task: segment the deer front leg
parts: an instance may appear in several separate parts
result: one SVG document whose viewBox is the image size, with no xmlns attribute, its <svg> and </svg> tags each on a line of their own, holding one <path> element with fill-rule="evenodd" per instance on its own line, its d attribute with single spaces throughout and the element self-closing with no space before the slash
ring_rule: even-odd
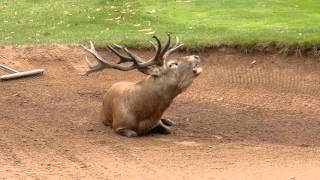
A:
<svg viewBox="0 0 320 180">
<path fill-rule="evenodd" d="M 171 129 L 168 125 L 164 124 L 162 120 L 160 120 L 157 126 L 156 126 L 149 132 L 156 133 L 165 134 L 169 134 L 171 133 Z"/>
<path fill-rule="evenodd" d="M 160 119 L 160 120 L 164 125 L 171 126 L 175 125 L 175 124 L 172 120 L 163 118 Z"/>
</svg>

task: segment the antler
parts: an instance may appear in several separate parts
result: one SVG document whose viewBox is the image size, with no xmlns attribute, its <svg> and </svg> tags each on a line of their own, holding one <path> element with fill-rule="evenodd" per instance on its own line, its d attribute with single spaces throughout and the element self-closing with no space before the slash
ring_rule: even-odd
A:
<svg viewBox="0 0 320 180">
<path fill-rule="evenodd" d="M 177 50 L 185 44 L 181 44 L 179 43 L 179 39 L 180 38 L 176 37 L 176 43 L 173 47 L 168 50 L 167 49 L 165 53 L 164 51 L 163 58 L 164 59 L 165 59 L 171 54 Z M 170 41 L 170 36 L 168 33 L 169 38 L 168 42 L 170 43 L 170 42 L 169 39 Z"/>
<path fill-rule="evenodd" d="M 90 48 L 83 46 L 82 47 L 92 54 L 93 55 L 94 55 L 97 61 L 94 65 L 89 62 L 87 58 L 86 57 L 86 61 L 89 67 L 89 69 L 85 74 L 87 75 L 93 72 L 101 70 L 105 68 L 111 68 L 123 71 L 129 71 L 135 69 L 137 69 L 144 73 L 149 74 L 146 70 L 148 67 L 157 64 L 160 59 L 159 57 L 161 50 L 161 46 L 160 42 L 157 37 L 153 37 L 157 40 L 156 53 L 154 57 L 147 61 L 145 61 L 140 57 L 134 54 L 124 47 L 121 47 L 126 53 L 129 56 L 125 56 L 119 53 L 117 50 L 110 46 L 108 46 L 108 49 L 113 53 L 119 57 L 119 61 L 117 62 L 108 61 L 101 56 L 96 50 L 92 42 L 90 42 Z M 133 62 L 130 66 L 126 66 L 120 64 L 125 62 Z"/>
<path fill-rule="evenodd" d="M 164 48 L 162 49 L 160 40 L 155 36 L 152 37 L 156 40 L 156 44 L 150 41 L 153 46 L 154 46 L 155 50 L 155 55 L 147 61 L 131 52 L 125 47 L 114 44 L 114 46 L 122 49 L 127 55 L 124 55 L 111 46 L 107 46 L 108 49 L 120 59 L 116 62 L 108 61 L 101 56 L 96 50 L 92 42 L 90 40 L 90 48 L 83 46 L 82 47 L 95 56 L 96 60 L 97 60 L 96 64 L 91 64 L 86 56 L 86 61 L 90 69 L 84 74 L 87 75 L 93 72 L 101 70 L 105 68 L 111 68 L 123 71 L 129 71 L 135 69 L 139 70 L 141 72 L 150 75 L 150 66 L 157 65 L 162 66 L 167 56 L 177 49 L 183 45 L 181 44 L 178 45 L 178 38 L 176 44 L 173 48 L 169 49 L 170 45 L 170 35 L 168 32 L 168 40 Z M 121 64 L 127 62 L 132 62 L 132 64 L 126 66 Z"/>
</svg>

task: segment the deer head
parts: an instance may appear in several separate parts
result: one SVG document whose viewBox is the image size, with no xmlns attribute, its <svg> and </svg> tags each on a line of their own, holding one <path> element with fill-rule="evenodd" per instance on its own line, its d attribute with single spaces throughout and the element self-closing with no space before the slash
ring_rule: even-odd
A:
<svg viewBox="0 0 320 180">
<path fill-rule="evenodd" d="M 139 71 L 156 79 L 160 79 L 165 80 L 168 84 L 173 86 L 176 85 L 178 89 L 182 91 L 188 87 L 192 82 L 192 80 L 196 77 L 202 72 L 202 68 L 197 66 L 200 62 L 200 57 L 195 55 L 173 58 L 170 59 L 168 56 L 184 45 L 179 43 L 178 37 L 174 46 L 170 47 L 171 36 L 168 32 L 168 39 L 163 49 L 159 39 L 155 36 L 153 36 L 156 44 L 150 41 L 155 49 L 155 55 L 151 58 L 149 60 L 145 60 L 129 51 L 126 47 L 114 44 L 114 46 L 107 46 L 108 50 L 120 58 L 118 61 L 109 61 L 105 59 L 96 51 L 92 42 L 90 42 L 91 47 L 89 48 L 83 46 L 87 51 L 94 55 L 97 61 L 96 64 L 91 64 L 86 57 L 86 59 L 89 69 L 85 74 L 87 75 L 93 72 L 101 70 L 107 68 L 111 68 L 123 71 L 128 71 L 136 69 Z M 121 54 L 116 48 L 122 49 L 126 54 L 126 55 Z M 129 65 L 122 65 L 128 62 L 132 63 Z"/>
</svg>

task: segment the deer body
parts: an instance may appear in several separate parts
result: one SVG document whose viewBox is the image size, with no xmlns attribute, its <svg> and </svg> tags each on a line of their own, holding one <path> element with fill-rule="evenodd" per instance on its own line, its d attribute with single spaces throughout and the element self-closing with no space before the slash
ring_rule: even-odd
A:
<svg viewBox="0 0 320 180">
<path fill-rule="evenodd" d="M 170 105 L 173 100 L 179 93 L 175 85 L 171 85 L 165 80 L 152 77 L 148 77 L 148 78 L 144 80 L 137 83 L 125 82 L 120 82 L 113 85 L 108 91 L 104 97 L 103 105 L 101 114 L 101 118 L 104 124 L 110 126 L 114 129 L 129 127 L 133 130 L 139 135 L 141 134 L 145 134 L 158 125 L 161 118 L 164 112 Z M 117 112 L 119 113 L 112 113 Z"/>
<path fill-rule="evenodd" d="M 157 53 L 150 61 L 145 61 L 133 54 L 125 48 L 122 49 L 129 55 L 127 56 L 122 55 L 111 47 L 107 47 L 121 59 L 116 63 L 111 63 L 102 58 L 95 50 L 91 43 L 91 49 L 86 48 L 89 52 L 95 56 L 98 61 L 97 65 L 89 65 L 90 69 L 88 73 L 100 70 L 106 68 L 113 68 L 125 71 L 136 69 L 149 76 L 147 78 L 136 83 L 128 82 L 119 82 L 112 85 L 105 95 L 103 100 L 103 104 L 100 116 L 101 120 L 106 126 L 110 126 L 118 133 L 125 136 L 130 137 L 146 134 L 151 131 L 167 134 L 170 133 L 170 126 L 174 124 L 170 120 L 161 118 L 164 112 L 170 105 L 175 97 L 190 86 L 194 78 L 201 73 L 202 69 L 197 66 L 200 61 L 199 57 L 194 55 L 168 60 L 166 57 L 172 52 L 180 47 L 177 42 L 173 48 L 169 49 L 170 43 L 170 36 L 164 49 L 161 49 L 160 41 L 156 38 L 158 46 L 155 46 Z M 130 66 L 122 66 L 118 64 L 130 61 L 134 63 Z"/>
</svg>

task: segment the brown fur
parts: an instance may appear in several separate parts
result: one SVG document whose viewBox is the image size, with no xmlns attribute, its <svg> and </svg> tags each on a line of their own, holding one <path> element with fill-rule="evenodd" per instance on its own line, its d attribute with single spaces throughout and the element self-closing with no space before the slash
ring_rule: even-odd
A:
<svg viewBox="0 0 320 180">
<path fill-rule="evenodd" d="M 137 83 L 127 82 L 123 82 L 115 83 L 107 92 L 104 97 L 101 114 L 101 118 L 104 124 L 113 128 L 118 133 L 127 136 L 143 135 L 160 125 L 165 126 L 160 121 L 161 117 L 166 109 L 169 107 L 175 97 L 186 89 L 192 82 L 195 77 L 201 73 L 201 68 L 196 68 L 196 64 L 200 61 L 198 56 L 187 56 L 179 59 L 169 60 L 161 67 L 157 69 L 156 73 Z"/>
</svg>

